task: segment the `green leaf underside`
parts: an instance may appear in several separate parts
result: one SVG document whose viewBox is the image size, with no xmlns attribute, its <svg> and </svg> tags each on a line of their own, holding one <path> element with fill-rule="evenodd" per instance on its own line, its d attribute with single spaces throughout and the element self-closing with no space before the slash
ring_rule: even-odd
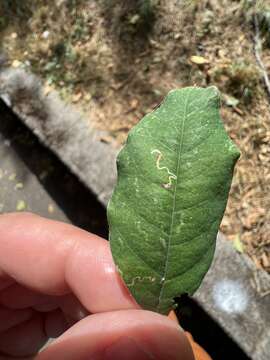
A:
<svg viewBox="0 0 270 360">
<path fill-rule="evenodd" d="M 218 229 L 225 209 L 235 163 L 240 154 L 237 148 L 230 139 L 225 131 L 219 115 L 220 98 L 218 90 L 214 87 L 205 88 L 190 87 L 170 92 L 158 109 L 147 115 L 130 131 L 126 144 L 120 152 L 117 159 L 118 181 L 108 207 L 108 218 L 110 230 L 110 242 L 113 258 L 121 275 L 130 291 L 136 300 L 143 308 L 165 314 L 174 306 L 174 298 L 184 293 L 192 294 L 198 288 L 212 261 Z"/>
</svg>

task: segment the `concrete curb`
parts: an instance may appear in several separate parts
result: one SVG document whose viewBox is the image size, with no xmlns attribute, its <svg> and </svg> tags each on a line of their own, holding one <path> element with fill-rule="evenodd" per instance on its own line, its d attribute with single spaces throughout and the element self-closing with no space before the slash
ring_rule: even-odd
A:
<svg viewBox="0 0 270 360">
<path fill-rule="evenodd" d="M 43 93 L 41 84 L 36 77 L 21 70 L 6 69 L 0 73 L 0 96 L 32 131 L 39 137 L 41 141 L 57 154 L 60 159 L 94 192 L 102 203 L 106 205 L 109 199 L 116 180 L 115 162 L 117 151 L 113 146 L 103 143 L 99 140 L 102 133 L 90 128 L 73 107 L 62 102 L 55 91 L 46 97 Z M 270 277 L 266 272 L 256 269 L 252 261 L 242 254 L 238 254 L 229 242 L 220 234 L 218 238 L 216 254 L 212 267 L 206 276 L 200 288 L 193 297 L 223 328 L 246 353 L 252 360 L 269 360 L 270 346 Z"/>
<path fill-rule="evenodd" d="M 114 167 L 117 150 L 107 144 L 101 142 L 100 138 L 106 135 L 104 132 L 93 130 L 89 125 L 71 105 L 67 105 L 63 102 L 55 91 L 50 92 L 49 95 L 45 95 L 40 81 L 36 76 L 29 74 L 21 69 L 8 69 L 0 72 L 0 96 L 5 102 L 39 138 L 43 143 L 47 146 L 79 177 L 82 182 L 92 190 L 103 204 L 106 204 L 110 197 L 116 176 L 116 172 Z"/>
<path fill-rule="evenodd" d="M 264 271 L 256 269 L 254 263 L 245 255 L 237 253 L 228 240 L 221 234 L 219 233 L 214 261 L 199 290 L 195 293 L 194 298 L 222 327 L 246 353 L 251 359 L 258 360 L 269 360 L 270 346 L 270 276 Z"/>
</svg>

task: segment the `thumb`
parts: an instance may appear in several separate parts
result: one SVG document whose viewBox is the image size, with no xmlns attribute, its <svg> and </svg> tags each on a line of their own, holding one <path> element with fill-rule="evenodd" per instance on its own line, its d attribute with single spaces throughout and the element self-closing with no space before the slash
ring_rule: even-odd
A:
<svg viewBox="0 0 270 360">
<path fill-rule="evenodd" d="M 144 310 L 124 310 L 112 312 L 102 313 L 89 316 L 75 325 L 53 343 L 49 347 L 39 354 L 37 360 L 63 359 L 68 360 L 122 360 L 126 359 L 131 360 L 194 360 L 193 354 L 189 343 L 180 327 L 172 321 L 164 316 Z"/>
</svg>

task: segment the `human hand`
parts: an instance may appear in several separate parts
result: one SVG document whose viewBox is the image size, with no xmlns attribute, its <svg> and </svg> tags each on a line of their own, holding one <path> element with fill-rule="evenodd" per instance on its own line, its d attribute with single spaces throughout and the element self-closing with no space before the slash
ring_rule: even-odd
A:
<svg viewBox="0 0 270 360">
<path fill-rule="evenodd" d="M 26 360 L 35 358 L 39 360 L 53 359 L 76 360 L 120 360 L 124 359 L 135 360 L 157 359 L 162 360 L 192 360 L 193 356 L 188 341 L 178 325 L 164 316 L 140 309 L 131 296 L 116 272 L 110 251 L 108 242 L 96 236 L 70 225 L 42 218 L 31 213 L 0 215 L 0 360 L 5 360 L 18 358 Z M 51 336 L 58 338 L 37 355 L 40 349 Z"/>
</svg>

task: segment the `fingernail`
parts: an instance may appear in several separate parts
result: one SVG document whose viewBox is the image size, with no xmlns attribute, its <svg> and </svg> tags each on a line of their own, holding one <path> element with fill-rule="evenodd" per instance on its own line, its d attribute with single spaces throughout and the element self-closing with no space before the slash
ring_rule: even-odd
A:
<svg viewBox="0 0 270 360">
<path fill-rule="evenodd" d="M 104 355 L 104 360 L 139 360 L 137 359 L 144 360 L 153 360 L 154 356 L 146 349 L 140 344 L 139 344 L 133 339 L 129 337 L 122 337 L 116 342 L 111 345 L 105 350 Z"/>
</svg>

